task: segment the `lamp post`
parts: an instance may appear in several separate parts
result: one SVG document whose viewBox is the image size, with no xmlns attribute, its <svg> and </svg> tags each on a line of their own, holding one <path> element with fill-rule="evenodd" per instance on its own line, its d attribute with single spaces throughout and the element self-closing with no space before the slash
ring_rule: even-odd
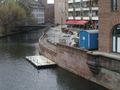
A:
<svg viewBox="0 0 120 90">
<path fill-rule="evenodd" d="M 81 0 L 80 3 L 80 11 L 81 21 L 83 18 L 83 4 L 82 6 L 83 0 Z"/>
</svg>

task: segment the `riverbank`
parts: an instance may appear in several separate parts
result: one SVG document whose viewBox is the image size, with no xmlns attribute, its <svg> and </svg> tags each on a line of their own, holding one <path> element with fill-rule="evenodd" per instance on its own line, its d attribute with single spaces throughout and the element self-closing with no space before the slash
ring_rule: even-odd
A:
<svg viewBox="0 0 120 90">
<path fill-rule="evenodd" d="M 54 61 L 61 67 L 73 73 L 86 79 L 96 83 L 105 87 L 112 90 L 119 90 L 120 85 L 119 80 L 120 82 L 120 60 L 117 59 L 113 57 L 111 58 L 107 56 L 112 56 L 113 54 L 109 55 L 111 54 L 107 55 L 106 53 L 102 55 L 100 52 L 93 52 L 76 48 L 61 44 L 55 44 L 52 42 L 48 41 L 48 37 L 50 34 L 48 35 L 49 32 L 52 32 L 50 31 L 44 34 L 44 35 L 39 41 L 40 50 L 41 54 L 42 54 L 48 58 Z M 97 53 L 96 55 L 94 54 Z"/>
<path fill-rule="evenodd" d="M 33 30 L 29 30 L 19 31 L 21 30 L 13 32 L 8 32 L 10 33 L 4 34 L 0 33 L 0 38 L 4 38 L 10 36 L 17 34 L 20 34 L 21 33 L 33 31 L 34 29 Z M 43 27 L 39 29 L 43 29 L 42 28 L 44 29 L 47 30 L 45 29 L 49 27 L 45 27 L 43 28 Z"/>
</svg>

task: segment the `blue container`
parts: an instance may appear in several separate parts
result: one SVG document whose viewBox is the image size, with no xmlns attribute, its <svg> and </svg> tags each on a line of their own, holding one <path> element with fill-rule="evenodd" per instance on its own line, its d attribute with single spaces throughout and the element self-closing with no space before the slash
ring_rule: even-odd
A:
<svg viewBox="0 0 120 90">
<path fill-rule="evenodd" d="M 93 49 L 98 49 L 98 30 L 83 30 L 85 31 L 80 31 L 80 39 L 79 44 L 80 48 L 88 49 L 92 50 Z"/>
</svg>

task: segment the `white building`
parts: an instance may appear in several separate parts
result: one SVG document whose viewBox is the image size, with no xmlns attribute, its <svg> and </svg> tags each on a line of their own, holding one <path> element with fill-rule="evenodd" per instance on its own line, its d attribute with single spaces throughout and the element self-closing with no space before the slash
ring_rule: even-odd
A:
<svg viewBox="0 0 120 90">
<path fill-rule="evenodd" d="M 74 20 L 72 19 L 77 20 L 98 20 L 99 19 L 98 16 L 98 9 L 99 11 L 98 4 L 98 0 L 68 0 L 68 19 L 70 20 Z"/>
<path fill-rule="evenodd" d="M 34 1 L 31 5 L 31 11 L 32 17 L 33 15 L 36 20 L 38 24 L 42 24 L 45 23 L 45 18 L 44 7 L 42 6 L 43 5 L 38 2 L 38 1 Z"/>
</svg>

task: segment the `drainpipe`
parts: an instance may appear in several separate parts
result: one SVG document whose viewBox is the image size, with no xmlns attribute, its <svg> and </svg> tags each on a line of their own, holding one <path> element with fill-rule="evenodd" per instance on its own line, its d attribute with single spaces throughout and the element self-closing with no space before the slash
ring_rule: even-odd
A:
<svg viewBox="0 0 120 90">
<path fill-rule="evenodd" d="M 83 19 L 83 7 L 82 3 L 83 5 L 83 0 L 81 0 L 80 3 L 80 10 L 81 14 L 80 12 L 81 18 L 82 21 Z"/>
<path fill-rule="evenodd" d="M 89 9 L 90 7 L 90 12 L 89 16 L 90 20 L 90 24 L 92 24 L 92 0 L 90 0 L 90 5 Z"/>
<path fill-rule="evenodd" d="M 68 5 L 67 0 L 65 0 L 65 20 L 66 20 L 68 16 L 67 11 L 68 13 L 67 7 L 67 3 Z"/>
<path fill-rule="evenodd" d="M 73 0 L 73 19 L 75 20 L 76 13 L 75 8 L 75 0 Z"/>
</svg>

